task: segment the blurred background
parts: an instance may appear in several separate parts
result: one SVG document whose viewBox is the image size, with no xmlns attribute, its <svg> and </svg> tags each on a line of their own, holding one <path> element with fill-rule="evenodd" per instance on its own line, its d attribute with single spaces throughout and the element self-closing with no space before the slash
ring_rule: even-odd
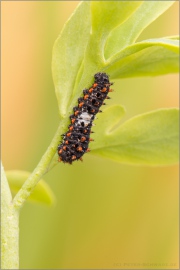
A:
<svg viewBox="0 0 180 270">
<path fill-rule="evenodd" d="M 85 269 L 89 268 L 130 269 L 178 269 L 178 166 L 162 167 L 152 167 L 130 166 L 116 163 L 87 154 L 83 163 L 78 162 L 71 166 L 59 164 L 44 177 L 56 195 L 57 201 L 56 205 L 52 207 L 27 203 L 21 211 L 20 224 L 20 269 Z M 15 169 L 32 171 L 35 167 L 48 146 L 58 126 L 59 118 L 51 71 L 51 60 L 53 43 L 59 34 L 64 24 L 79 2 L 73 1 L 1 1 L 2 37 L 2 159 L 6 170 Z M 160 108 L 178 107 L 178 74 L 171 74 L 165 76 L 116 80 L 116 90 L 113 94 L 113 99 L 109 101 L 111 105 L 118 100 L 127 110 L 126 119 L 138 114 Z M 179 18 L 179 0 L 174 5 L 154 22 L 144 31 L 138 40 L 179 34 L 178 24 Z"/>
</svg>

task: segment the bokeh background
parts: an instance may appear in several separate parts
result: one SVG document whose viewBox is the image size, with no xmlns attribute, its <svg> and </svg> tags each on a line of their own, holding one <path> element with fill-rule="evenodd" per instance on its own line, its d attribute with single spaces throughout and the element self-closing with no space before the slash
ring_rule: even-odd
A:
<svg viewBox="0 0 180 270">
<path fill-rule="evenodd" d="M 57 198 L 56 206 L 52 207 L 27 203 L 21 212 L 20 223 L 20 269 L 85 269 L 89 268 L 130 269 L 178 269 L 178 166 L 162 167 L 153 167 L 131 166 L 116 163 L 87 154 L 83 163 L 77 163 L 72 166 L 60 164 L 47 174 L 44 178 L 51 187 Z M 58 126 L 59 118 L 51 71 L 51 60 L 53 43 L 59 34 L 64 24 L 77 5 L 77 1 L 1 1 L 2 37 L 2 159 L 6 170 L 15 169 L 32 171 L 35 167 L 48 146 Z M 178 74 L 171 74 L 165 76 L 116 80 L 114 96 L 109 105 L 118 102 L 126 107 L 127 113 L 125 119 L 141 113 L 160 108 L 178 107 Z M 139 39 L 168 36 L 178 34 L 179 6 L 179 0 L 173 6 L 147 28 L 142 34 Z"/>
</svg>

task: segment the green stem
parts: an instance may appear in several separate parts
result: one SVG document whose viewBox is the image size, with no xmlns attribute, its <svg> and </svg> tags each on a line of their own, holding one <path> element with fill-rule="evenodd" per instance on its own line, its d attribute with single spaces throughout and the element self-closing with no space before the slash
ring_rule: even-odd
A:
<svg viewBox="0 0 180 270">
<path fill-rule="evenodd" d="M 29 177 L 25 182 L 22 187 L 16 195 L 13 200 L 13 206 L 16 210 L 21 208 L 35 187 L 44 174 L 48 171 L 49 167 L 50 164 L 57 150 L 57 146 L 60 140 L 60 135 L 67 125 L 69 118 L 65 118 L 61 120 L 61 121 L 57 131 L 51 143 L 43 156 L 37 166 Z"/>
<path fill-rule="evenodd" d="M 18 269 L 19 267 L 19 212 L 12 207 L 12 197 L 6 176 L 4 170 L 3 166 L 1 164 L 1 172 L 2 176 L 1 185 L 1 269 Z"/>
<path fill-rule="evenodd" d="M 42 177 L 50 168 L 51 162 L 57 150 L 57 146 L 59 142 L 60 138 L 60 134 L 62 134 L 68 123 L 69 119 L 68 117 L 61 120 L 60 124 L 54 137 L 50 145 L 45 153 L 42 157 L 39 163 L 28 179 L 27 179 L 22 187 L 16 195 L 13 200 L 6 176 L 2 167 L 1 198 L 2 205 L 1 206 L 2 223 L 1 236 L 1 245 L 2 243 L 1 256 L 2 260 L 1 265 L 1 269 L 19 269 L 19 211 L 35 187 L 38 182 Z"/>
</svg>

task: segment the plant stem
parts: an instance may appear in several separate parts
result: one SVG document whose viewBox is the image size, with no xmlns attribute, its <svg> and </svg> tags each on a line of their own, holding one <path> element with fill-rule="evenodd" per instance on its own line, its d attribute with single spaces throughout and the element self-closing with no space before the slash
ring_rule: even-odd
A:
<svg viewBox="0 0 180 270">
<path fill-rule="evenodd" d="M 57 150 L 57 146 L 59 142 L 60 138 L 60 134 L 63 134 L 62 130 L 66 127 L 69 120 L 69 118 L 66 118 L 61 120 L 60 124 L 51 143 L 35 169 L 25 182 L 22 187 L 16 195 L 13 200 L 13 208 L 17 210 L 21 208 L 39 181 L 42 177 L 48 170 L 50 164 Z"/>
<path fill-rule="evenodd" d="M 62 134 L 66 127 L 69 120 L 68 117 L 61 120 L 60 124 L 50 145 L 41 159 L 39 163 L 28 179 L 27 179 L 22 187 L 16 195 L 13 200 L 6 176 L 3 167 L 2 167 L 1 198 L 2 205 L 1 206 L 2 221 L 1 238 L 2 247 L 1 252 L 1 256 L 2 260 L 1 265 L 1 269 L 19 269 L 19 211 L 35 187 L 38 182 L 42 177 L 50 168 L 50 164 L 57 150 L 57 146 L 59 142 L 60 138 L 60 134 Z"/>
<path fill-rule="evenodd" d="M 3 166 L 1 164 L 1 172 L 2 176 L 1 183 L 1 269 L 18 269 L 19 267 L 19 212 L 12 207 L 12 197 L 6 176 L 4 170 Z"/>
<path fill-rule="evenodd" d="M 69 118 L 66 118 L 61 120 L 60 124 L 51 143 L 35 169 L 26 181 L 22 187 L 16 195 L 13 200 L 3 167 L 2 168 L 2 186 L 1 190 L 2 194 L 2 206 L 1 210 L 2 216 L 2 229 L 1 231 L 2 249 L 1 259 L 2 257 L 1 269 L 19 269 L 19 211 L 35 187 L 38 182 L 42 177 L 48 170 L 51 162 L 57 150 L 57 146 L 60 140 L 60 136 L 67 125 Z"/>
</svg>

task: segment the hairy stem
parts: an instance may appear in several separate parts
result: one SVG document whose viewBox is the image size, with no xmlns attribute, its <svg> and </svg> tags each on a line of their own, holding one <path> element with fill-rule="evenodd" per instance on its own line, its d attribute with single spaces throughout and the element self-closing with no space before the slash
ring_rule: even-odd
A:
<svg viewBox="0 0 180 270">
<path fill-rule="evenodd" d="M 2 176 L 1 185 L 1 269 L 18 269 L 19 267 L 19 212 L 15 209 L 12 206 L 12 197 L 6 176 L 4 170 L 3 166 L 1 164 L 1 172 Z"/>
</svg>

